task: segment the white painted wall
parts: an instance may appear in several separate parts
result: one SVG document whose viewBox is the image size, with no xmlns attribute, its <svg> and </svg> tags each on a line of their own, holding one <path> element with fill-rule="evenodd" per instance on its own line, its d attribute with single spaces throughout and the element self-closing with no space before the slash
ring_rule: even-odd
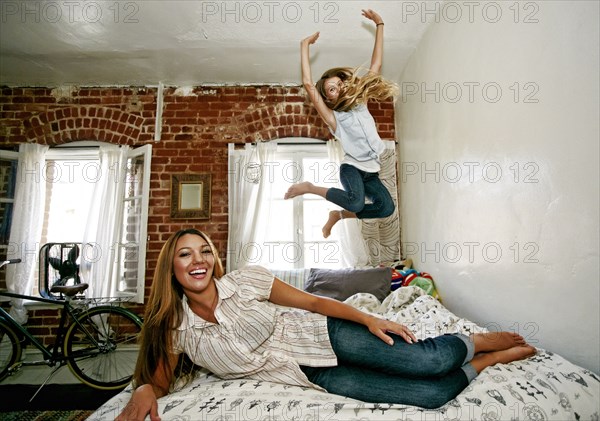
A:
<svg viewBox="0 0 600 421">
<path fill-rule="evenodd" d="M 599 352 L 599 114 L 599 3 L 594 1 L 554 2 L 471 2 L 472 10 L 463 2 L 448 3 L 418 45 L 400 80 L 404 96 L 397 103 L 402 173 L 401 200 L 404 249 L 419 270 L 432 273 L 445 304 L 460 315 L 493 328 L 517 330 L 537 346 L 560 354 L 572 361 L 598 373 L 600 369 Z M 423 19 L 418 10 L 405 19 Z"/>
</svg>

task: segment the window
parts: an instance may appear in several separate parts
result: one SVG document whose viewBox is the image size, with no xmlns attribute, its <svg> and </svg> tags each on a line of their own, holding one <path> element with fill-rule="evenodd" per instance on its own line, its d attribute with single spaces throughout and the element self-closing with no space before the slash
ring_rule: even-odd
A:
<svg viewBox="0 0 600 421">
<path fill-rule="evenodd" d="M 18 152 L 2 151 L 0 158 L 0 255 L 5 256 L 9 239 L 14 202 L 15 186 L 17 170 Z"/>
<path fill-rule="evenodd" d="M 252 178 L 251 171 L 261 171 L 260 181 L 263 185 L 258 194 L 249 200 L 259 202 L 254 218 L 253 236 L 246 241 L 230 238 L 230 246 L 229 258 L 237 257 L 244 263 L 261 265 L 274 269 L 292 269 L 318 267 L 323 268 L 341 268 L 340 244 L 335 232 L 327 238 L 323 237 L 322 228 L 327 220 L 330 210 L 337 209 L 337 206 L 316 195 L 308 194 L 285 200 L 284 195 L 292 184 L 304 181 L 309 181 L 318 186 L 337 186 L 338 165 L 330 161 L 325 144 L 291 144 L 279 143 L 271 158 L 258 167 L 252 164 L 246 166 L 243 178 Z M 237 193 L 238 189 L 230 189 L 230 195 Z M 230 175 L 234 174 L 236 170 L 230 167 Z M 231 214 L 233 207 L 230 206 L 230 218 Z"/>
<path fill-rule="evenodd" d="M 93 279 L 106 279 L 107 283 L 100 288 L 93 287 L 93 296 L 128 297 L 137 302 L 143 302 L 145 279 L 145 258 L 151 150 L 151 144 L 135 149 L 124 147 L 120 159 L 108 165 L 100 159 L 99 142 L 75 142 L 62 147 L 52 148 L 45 154 L 45 161 L 37 170 L 41 182 L 45 184 L 45 197 L 42 232 L 38 242 L 40 247 L 48 243 L 84 243 L 78 262 L 83 276 L 85 266 L 89 273 L 95 272 L 101 273 Z M 4 184 L 0 201 L 3 227 L 10 224 L 14 199 L 14 179 L 19 169 L 14 170 L 17 153 L 2 151 L 0 163 L 0 175 Z M 2 244 L 8 248 L 10 228 L 3 232 Z M 32 293 L 37 294 L 38 276 L 36 272 Z M 10 186 L 11 173 L 13 178 L 12 198 Z M 96 270 L 102 265 L 101 272 Z"/>
<path fill-rule="evenodd" d="M 275 155 L 276 161 L 273 173 L 272 202 L 269 213 L 265 220 L 266 224 L 266 244 L 270 244 L 273 252 L 273 266 L 282 269 L 321 267 L 339 267 L 339 242 L 334 238 L 323 238 L 322 228 L 328 218 L 329 210 L 336 207 L 319 196 L 308 194 L 299 196 L 292 200 L 285 200 L 284 196 L 290 185 L 297 182 L 308 181 L 321 186 L 332 183 L 339 167 L 329 161 L 325 147 L 321 145 L 312 145 L 298 146 L 291 145 L 279 147 Z"/>
<path fill-rule="evenodd" d="M 83 237 L 94 191 L 94 183 L 98 177 L 99 160 L 97 148 L 89 149 L 68 150 L 57 148 L 48 150 L 41 179 L 45 182 L 46 200 L 44 214 L 44 227 L 40 244 L 53 242 L 57 243 L 70 242 L 81 242 Z"/>
</svg>

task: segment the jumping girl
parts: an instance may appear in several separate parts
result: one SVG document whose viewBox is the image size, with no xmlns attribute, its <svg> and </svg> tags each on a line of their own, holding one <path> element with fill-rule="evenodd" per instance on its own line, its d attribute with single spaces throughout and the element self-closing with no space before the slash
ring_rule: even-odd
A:
<svg viewBox="0 0 600 421">
<path fill-rule="evenodd" d="M 362 11 L 363 16 L 375 23 L 376 27 L 375 43 L 369 71 L 366 75 L 358 77 L 356 70 L 349 68 L 334 68 L 325 72 L 315 85 L 313 83 L 309 55 L 309 46 L 315 43 L 319 36 L 317 32 L 301 41 L 301 60 L 303 84 L 311 101 L 330 130 L 340 142 L 345 154 L 340 169 L 340 181 L 344 189 L 319 187 L 307 181 L 292 185 L 285 195 L 285 200 L 308 193 L 318 195 L 343 208 L 343 210 L 330 211 L 328 219 L 322 230 L 325 238 L 329 237 L 332 227 L 342 218 L 383 218 L 389 216 L 394 212 L 395 206 L 390 194 L 379 178 L 380 164 L 380 156 L 386 147 L 378 134 L 374 120 L 367 108 L 368 100 L 384 100 L 394 96 L 397 92 L 397 87 L 381 77 L 380 72 L 383 56 L 383 19 L 375 12 L 369 9 Z"/>
</svg>

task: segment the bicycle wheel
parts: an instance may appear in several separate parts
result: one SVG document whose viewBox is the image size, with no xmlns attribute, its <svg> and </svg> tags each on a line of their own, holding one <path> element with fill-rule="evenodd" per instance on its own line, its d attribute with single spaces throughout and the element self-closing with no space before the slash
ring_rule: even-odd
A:
<svg viewBox="0 0 600 421">
<path fill-rule="evenodd" d="M 63 350 L 69 366 L 74 375 L 84 383 L 98 389 L 107 390 L 113 390 L 122 388 L 130 382 L 133 375 L 139 349 L 137 343 L 142 324 L 141 320 L 138 316 L 126 309 L 119 307 L 101 306 L 87 310 L 76 319 L 69 327 L 64 339 Z"/>
<path fill-rule="evenodd" d="M 20 361 L 22 351 L 21 344 L 16 334 L 4 320 L 0 320 L 0 380 L 3 380 L 9 373 L 9 369 L 18 361 Z"/>
</svg>

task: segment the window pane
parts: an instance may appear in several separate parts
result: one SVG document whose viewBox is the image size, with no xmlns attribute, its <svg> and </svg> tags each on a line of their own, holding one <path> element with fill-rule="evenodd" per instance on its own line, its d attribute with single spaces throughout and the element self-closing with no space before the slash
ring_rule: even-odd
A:
<svg viewBox="0 0 600 421">
<path fill-rule="evenodd" d="M 305 200 L 303 201 L 304 207 L 303 220 L 303 227 L 304 237 L 306 241 L 320 241 L 324 240 L 322 229 L 326 222 L 329 216 L 329 211 L 337 208 L 335 205 L 325 200 Z"/>
<path fill-rule="evenodd" d="M 125 201 L 124 204 L 123 216 L 124 228 L 121 233 L 121 244 L 135 243 L 138 244 L 140 240 L 140 228 L 141 224 L 140 221 L 142 208 L 141 205 L 141 198 L 135 199 Z"/>
<path fill-rule="evenodd" d="M 83 238 L 93 194 L 95 181 L 99 175 L 96 171 L 99 170 L 99 161 L 85 161 L 47 160 L 46 165 L 46 170 L 44 174 L 46 182 L 46 216 L 47 220 L 45 242 L 81 242 Z"/>
<path fill-rule="evenodd" d="M 281 241 L 295 241 L 295 234 L 294 225 L 292 221 L 293 215 L 293 200 L 272 200 L 270 208 L 270 216 L 267 222 L 268 232 L 267 239 L 270 241 L 276 240 Z"/>
<path fill-rule="evenodd" d="M 301 173 L 301 168 L 299 165 L 288 159 L 281 159 L 276 162 L 267 165 L 264 173 L 264 177 L 262 181 L 269 183 L 269 187 L 273 198 L 280 198 L 282 199 L 292 183 L 300 181 Z"/>
<path fill-rule="evenodd" d="M 13 204 L 11 202 L 14 198 L 17 161 L 13 160 L 0 160 L 0 198 L 8 201 L 0 202 L 0 244 L 8 244 L 12 219 Z"/>
<path fill-rule="evenodd" d="M 121 237 L 119 247 L 119 261 L 116 272 L 119 276 L 117 284 L 117 291 L 127 293 L 136 293 L 138 281 L 138 272 L 141 219 L 141 198 L 128 200 L 124 201 L 123 218 L 124 225 L 121 233 Z"/>
<path fill-rule="evenodd" d="M 16 174 L 17 161 L 11 160 L 6 160 L 2 159 L 0 162 L 0 198 L 7 199 L 14 199 L 15 188 Z"/>
<path fill-rule="evenodd" d="M 326 158 L 303 158 L 303 170 L 304 180 L 327 188 L 336 186 L 339 173 L 339 166 Z"/>
<path fill-rule="evenodd" d="M 0 203 L 0 244 L 7 245 L 9 241 L 10 231 L 12 221 L 12 217 L 13 203 Z"/>
<path fill-rule="evenodd" d="M 301 246 L 295 241 L 277 241 L 269 244 L 269 247 L 265 249 L 269 254 L 269 262 L 265 263 L 270 267 L 274 267 L 280 269 L 292 269 L 298 267 L 303 261 L 303 251 Z"/>
<path fill-rule="evenodd" d="M 140 196 L 142 193 L 141 189 L 142 185 L 144 165 L 144 156 L 140 155 L 127 159 L 126 175 L 125 194 L 125 198 L 129 198 L 133 197 Z"/>
<path fill-rule="evenodd" d="M 135 294 L 137 292 L 138 274 L 139 248 L 137 243 L 131 243 L 119 246 L 119 268 L 118 273 L 121 275 L 116 289 L 120 292 L 131 293 Z"/>
</svg>

